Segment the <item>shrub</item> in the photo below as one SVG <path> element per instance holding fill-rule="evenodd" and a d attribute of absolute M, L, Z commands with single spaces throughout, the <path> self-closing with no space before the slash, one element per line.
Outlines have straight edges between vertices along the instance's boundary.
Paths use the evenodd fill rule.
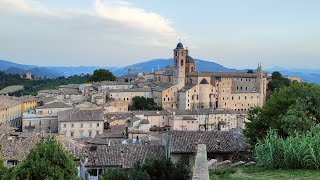
<path fill-rule="evenodd" d="M 275 130 L 270 130 L 265 138 L 261 140 L 259 140 L 255 147 L 255 154 L 257 162 L 269 168 L 280 168 L 303 169 L 320 169 L 320 137 L 319 130 L 320 126 L 319 125 L 309 131 L 304 133 L 296 132 L 286 138 L 281 138 Z"/>

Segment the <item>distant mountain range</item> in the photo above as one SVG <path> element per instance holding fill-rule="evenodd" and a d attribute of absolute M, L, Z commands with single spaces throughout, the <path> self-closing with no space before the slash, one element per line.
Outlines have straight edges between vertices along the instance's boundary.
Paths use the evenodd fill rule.
<path fill-rule="evenodd" d="M 95 69 L 102 68 L 107 69 L 114 73 L 117 76 L 127 74 L 126 68 L 131 67 L 137 68 L 137 70 L 132 71 L 132 73 L 145 72 L 150 72 L 159 68 L 161 69 L 167 66 L 172 66 L 173 64 L 172 59 L 153 59 L 130 65 L 123 67 L 90 66 L 66 67 L 45 67 L 33 65 L 27 65 L 19 64 L 4 60 L 0 60 L 0 71 L 13 74 L 24 74 L 30 72 L 36 77 L 46 77 L 53 78 L 61 76 L 68 76 L 86 74 L 91 74 Z M 272 68 L 264 69 L 266 73 L 267 72 L 279 71 L 286 76 L 299 76 L 304 81 L 308 82 L 312 82 L 320 84 L 320 69 L 292 69 L 277 67 Z M 197 59 L 194 59 L 196 66 L 198 71 L 230 72 L 239 71 L 245 72 L 249 69 L 243 69 L 241 70 L 228 68 L 214 62 Z"/>

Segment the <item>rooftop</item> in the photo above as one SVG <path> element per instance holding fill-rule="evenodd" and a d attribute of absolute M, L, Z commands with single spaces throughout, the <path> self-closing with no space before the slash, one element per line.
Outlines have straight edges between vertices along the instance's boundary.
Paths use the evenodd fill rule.
<path fill-rule="evenodd" d="M 165 151 L 163 146 L 142 145 L 140 144 L 129 144 L 127 145 L 107 146 L 103 145 L 97 146 L 87 146 L 84 150 L 88 156 L 88 162 L 85 166 L 94 166 L 92 167 L 102 166 L 106 167 L 109 166 L 113 167 L 118 166 L 124 168 L 129 168 L 133 167 L 133 166 L 136 161 L 140 161 L 142 164 L 146 159 L 146 158 L 152 155 L 159 157 L 165 157 Z"/>
<path fill-rule="evenodd" d="M 197 144 L 207 144 L 207 153 L 226 153 L 237 152 L 246 150 L 246 142 L 244 137 L 242 134 L 233 132 L 225 131 L 170 131 L 169 133 L 170 141 L 171 153 L 196 153 L 196 148 L 195 150 Z"/>
<path fill-rule="evenodd" d="M 11 98 L 4 96 L 0 96 L 0 110 L 9 108 L 10 107 L 11 107 L 21 104 L 21 102 L 14 100 L 11 99 Z"/>
<path fill-rule="evenodd" d="M 103 109 L 97 109 L 96 108 L 90 109 L 85 109 L 76 108 L 72 109 L 64 111 L 58 113 L 58 120 L 59 122 L 72 121 L 103 121 L 104 119 Z"/>
<path fill-rule="evenodd" d="M 69 105 L 62 102 L 51 102 L 53 103 L 44 104 L 46 105 L 37 107 L 37 109 L 43 109 L 58 108 L 71 108 L 73 107 Z"/>

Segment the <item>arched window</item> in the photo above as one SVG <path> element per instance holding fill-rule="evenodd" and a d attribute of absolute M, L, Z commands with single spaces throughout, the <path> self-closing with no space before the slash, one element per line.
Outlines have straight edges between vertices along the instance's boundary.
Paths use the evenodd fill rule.
<path fill-rule="evenodd" d="M 191 70 L 192 73 L 194 71 L 194 67 L 192 65 Z"/>
<path fill-rule="evenodd" d="M 181 62 L 181 66 L 183 66 L 184 61 L 182 59 Z"/>

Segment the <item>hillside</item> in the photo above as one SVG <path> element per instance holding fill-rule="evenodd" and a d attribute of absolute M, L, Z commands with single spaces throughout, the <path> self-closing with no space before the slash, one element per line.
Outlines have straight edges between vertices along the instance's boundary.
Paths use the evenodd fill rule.
<path fill-rule="evenodd" d="M 147 61 L 142 61 L 144 62 L 134 64 L 120 68 L 112 72 L 117 76 L 122 75 L 127 73 L 125 69 L 129 67 L 132 67 L 139 68 L 139 70 L 135 70 L 131 72 L 133 73 L 144 72 L 150 72 L 153 70 L 157 70 L 159 66 L 160 70 L 161 69 L 167 66 L 173 66 L 173 62 L 172 58 L 168 59 L 155 59 Z M 239 71 L 241 70 L 231 69 L 227 68 L 221 65 L 210 61 L 206 61 L 198 59 L 194 59 L 196 66 L 197 70 L 200 71 L 209 71 L 224 72 Z"/>
<path fill-rule="evenodd" d="M 13 74 L 20 74 L 30 72 L 36 77 L 44 77 L 55 78 L 60 76 L 64 76 L 66 77 L 76 75 L 87 74 L 91 74 L 95 69 L 102 68 L 110 70 L 112 72 L 117 76 L 127 74 L 126 68 L 131 67 L 135 67 L 140 69 L 132 71 L 132 73 L 145 72 L 150 72 L 159 68 L 163 68 L 166 66 L 172 66 L 173 62 L 171 58 L 167 59 L 160 58 L 158 59 L 148 60 L 123 67 L 117 68 L 119 67 L 95 66 L 88 66 L 66 67 L 44 67 L 32 65 L 27 65 L 19 64 L 8 61 L 0 60 L 0 71 Z M 320 85 L 320 70 L 316 69 L 293 69 L 277 67 L 272 68 L 264 69 L 265 71 L 270 73 L 274 71 L 278 71 L 287 76 L 299 76 L 303 81 L 316 83 Z M 199 59 L 194 59 L 198 71 L 213 71 L 220 72 L 243 71 L 248 71 L 244 70 L 231 69 L 223 66 L 212 61 L 201 60 Z"/>

